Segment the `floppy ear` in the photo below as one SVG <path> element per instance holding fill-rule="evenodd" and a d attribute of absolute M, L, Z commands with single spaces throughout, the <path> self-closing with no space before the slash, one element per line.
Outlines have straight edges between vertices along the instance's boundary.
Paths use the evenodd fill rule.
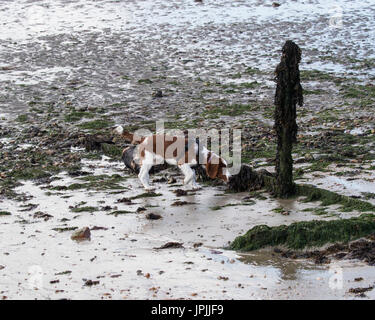
<path fill-rule="evenodd" d="M 218 177 L 219 178 L 225 181 L 226 182 L 228 181 L 228 177 L 225 173 L 224 175 L 224 169 L 227 168 L 227 165 L 225 161 L 224 161 L 220 158 L 219 162 L 219 166 Z"/>
<path fill-rule="evenodd" d="M 218 164 L 212 164 L 211 162 L 207 162 L 206 167 L 206 171 L 207 175 L 212 179 L 215 179 L 217 177 L 219 166 Z"/>

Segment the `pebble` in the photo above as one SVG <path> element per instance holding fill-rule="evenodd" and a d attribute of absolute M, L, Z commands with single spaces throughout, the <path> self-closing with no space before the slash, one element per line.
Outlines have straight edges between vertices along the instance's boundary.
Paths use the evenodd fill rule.
<path fill-rule="evenodd" d="M 88 227 L 84 227 L 84 228 L 78 230 L 74 232 L 72 236 L 71 235 L 71 239 L 76 241 L 91 240 L 91 233 L 89 228 Z"/>

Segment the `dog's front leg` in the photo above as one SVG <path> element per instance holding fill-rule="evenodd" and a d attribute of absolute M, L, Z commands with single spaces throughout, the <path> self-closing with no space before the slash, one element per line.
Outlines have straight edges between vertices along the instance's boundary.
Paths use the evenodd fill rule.
<path fill-rule="evenodd" d="M 195 190 L 200 188 L 200 187 L 196 182 L 195 171 L 191 168 L 189 164 L 184 164 L 180 166 L 179 166 L 184 175 L 185 175 L 184 182 L 185 185 L 189 185 Z"/>
<path fill-rule="evenodd" d="M 149 172 L 152 167 L 152 164 L 144 163 L 141 167 L 138 176 L 140 181 L 144 187 L 145 189 L 149 191 L 155 189 L 149 185 Z"/>

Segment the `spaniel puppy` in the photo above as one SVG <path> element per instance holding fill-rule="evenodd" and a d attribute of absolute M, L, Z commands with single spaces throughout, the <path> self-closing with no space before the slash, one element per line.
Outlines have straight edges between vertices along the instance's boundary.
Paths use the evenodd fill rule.
<path fill-rule="evenodd" d="M 114 129 L 115 134 L 121 135 L 127 141 L 133 144 L 137 144 L 137 148 L 131 147 L 124 149 L 123 154 L 123 158 L 126 165 L 133 170 L 137 172 L 139 169 L 138 177 L 145 189 L 150 190 L 154 189 L 149 185 L 149 174 L 150 170 L 153 166 L 165 163 L 178 166 L 184 175 L 184 184 L 189 186 L 194 190 L 201 188 L 196 182 L 195 171 L 190 167 L 198 165 L 204 166 L 207 174 L 211 179 L 218 178 L 228 183 L 230 176 L 226 161 L 200 144 L 198 139 L 189 139 L 186 135 L 185 137 L 162 134 L 156 134 L 144 137 L 137 140 L 134 134 L 124 131 L 123 127 L 119 126 Z"/>

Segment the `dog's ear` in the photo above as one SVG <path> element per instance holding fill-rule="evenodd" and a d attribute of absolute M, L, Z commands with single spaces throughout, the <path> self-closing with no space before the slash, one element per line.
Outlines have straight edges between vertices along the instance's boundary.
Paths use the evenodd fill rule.
<path fill-rule="evenodd" d="M 217 177 L 219 168 L 219 164 L 213 163 L 212 162 L 209 158 L 206 164 L 206 172 L 208 176 L 212 179 L 215 179 Z"/>
<path fill-rule="evenodd" d="M 223 161 L 220 157 L 219 161 L 218 170 L 218 176 L 217 176 L 218 178 L 224 180 L 222 181 L 228 182 L 228 177 L 226 173 L 225 175 L 224 169 L 227 168 L 227 165 L 225 161 Z"/>

